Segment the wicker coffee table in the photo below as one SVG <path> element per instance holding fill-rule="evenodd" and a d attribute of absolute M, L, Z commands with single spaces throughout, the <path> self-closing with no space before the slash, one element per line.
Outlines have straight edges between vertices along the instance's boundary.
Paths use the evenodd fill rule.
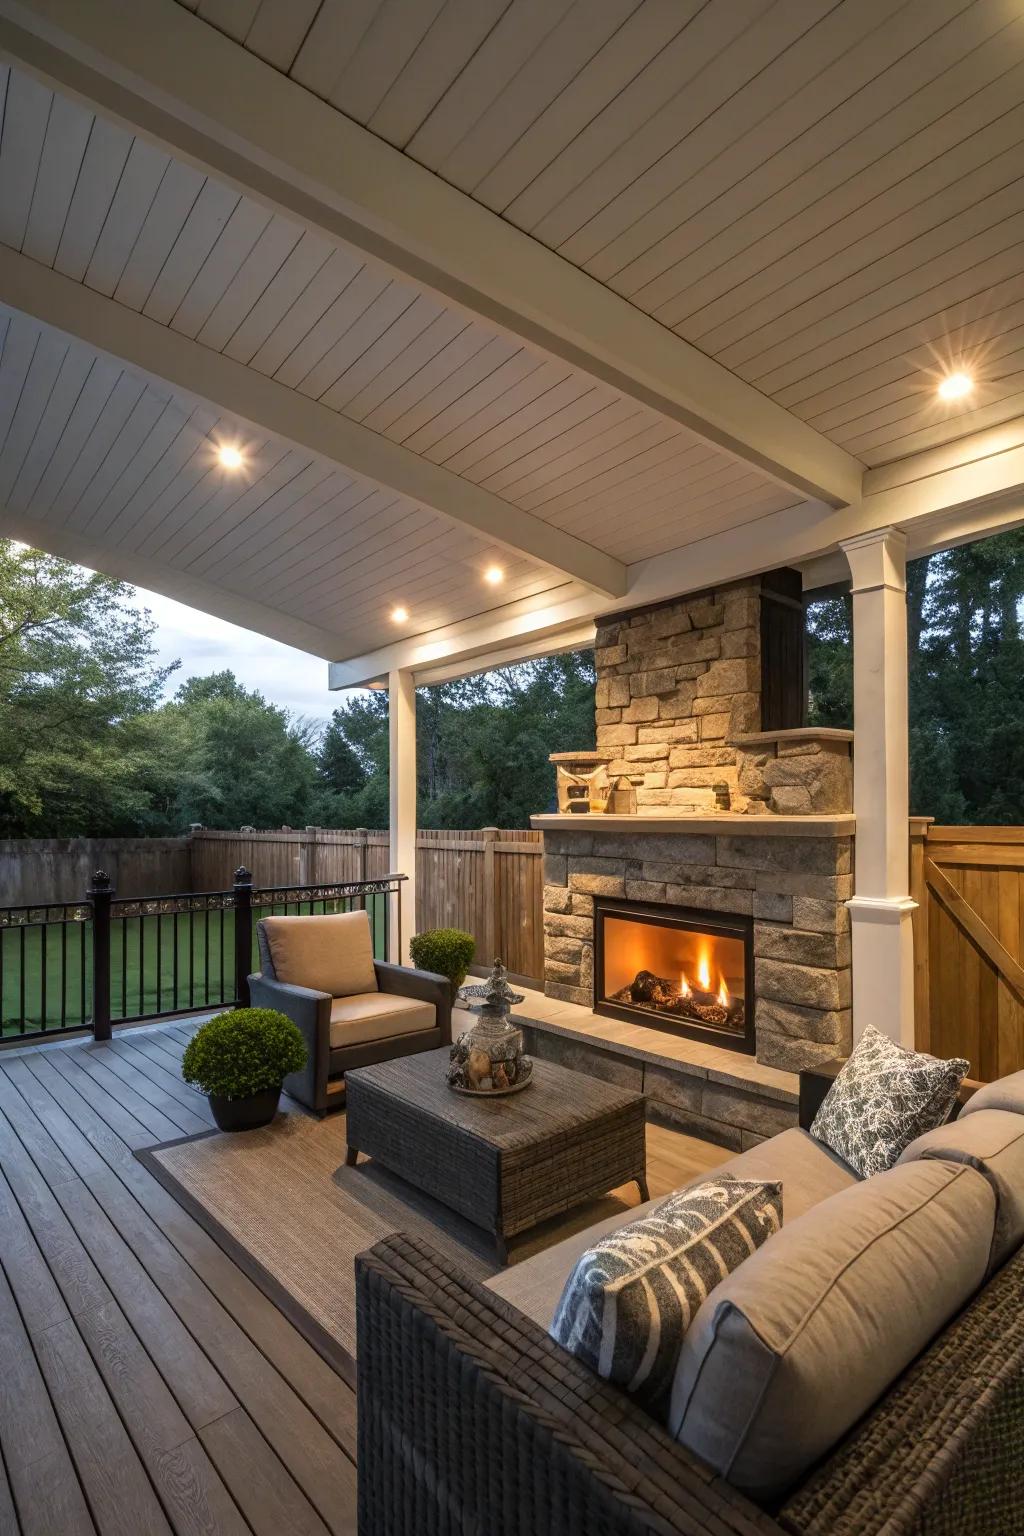
<path fill-rule="evenodd" d="M 454 1093 L 444 1080 L 450 1053 L 444 1048 L 348 1071 L 347 1075 L 347 1165 L 354 1165 L 360 1150 L 494 1236 L 501 1264 L 507 1261 L 507 1240 L 542 1221 L 623 1184 L 635 1181 L 646 1201 L 644 1096 L 544 1061 L 535 1061 L 532 1085 L 520 1094 L 483 1100 Z"/>

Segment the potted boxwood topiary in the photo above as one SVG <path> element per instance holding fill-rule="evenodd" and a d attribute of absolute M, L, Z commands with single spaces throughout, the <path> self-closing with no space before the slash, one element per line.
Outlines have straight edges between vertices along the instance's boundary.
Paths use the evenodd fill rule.
<path fill-rule="evenodd" d="M 216 1124 L 223 1132 L 253 1129 L 271 1123 L 277 1111 L 284 1077 L 303 1068 L 307 1055 L 306 1043 L 296 1025 L 280 1011 L 262 1008 L 245 1008 L 223 1012 L 201 1025 L 184 1051 L 182 1069 L 185 1080 L 206 1092 Z"/>
<path fill-rule="evenodd" d="M 410 951 L 414 963 L 418 968 L 440 974 L 450 980 L 453 1004 L 458 990 L 464 982 L 475 952 L 475 940 L 470 934 L 462 930 L 451 928 L 437 928 L 415 935 L 410 942 Z"/>

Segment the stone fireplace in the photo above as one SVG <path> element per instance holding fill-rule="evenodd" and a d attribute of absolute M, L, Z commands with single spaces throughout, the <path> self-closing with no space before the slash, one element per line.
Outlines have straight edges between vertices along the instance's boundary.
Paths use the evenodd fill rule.
<path fill-rule="evenodd" d="M 791 1072 L 850 1049 L 852 1024 L 849 918 L 845 903 L 853 895 L 852 733 L 804 727 L 803 613 L 797 572 L 778 573 L 600 621 L 597 640 L 597 744 L 612 782 L 628 774 L 636 787 L 637 814 L 563 814 L 533 818 L 544 833 L 545 992 L 550 997 L 652 1028 L 756 1055 L 759 1062 Z"/>

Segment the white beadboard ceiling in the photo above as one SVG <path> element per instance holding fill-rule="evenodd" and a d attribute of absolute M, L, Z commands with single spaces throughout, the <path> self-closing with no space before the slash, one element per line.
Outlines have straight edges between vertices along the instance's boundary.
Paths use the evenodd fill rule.
<path fill-rule="evenodd" d="M 651 409 L 286 219 L 12 68 L 0 71 L 0 243 L 322 404 L 628 564 L 797 504 L 796 494 Z M 357 481 L 343 468 L 267 440 L 250 445 L 252 485 L 228 484 L 210 462 L 208 439 L 234 432 L 211 411 L 144 380 L 25 317 L 7 312 L 0 370 L 0 501 L 13 513 L 64 527 L 239 593 L 327 632 L 335 660 L 548 590 L 568 591 L 564 576 L 501 549 L 387 489 Z M 481 574 L 492 561 L 506 570 L 501 588 L 487 588 Z M 388 614 L 397 602 L 409 609 L 408 624 L 395 627 Z M 272 34 L 280 39 L 301 7 L 289 7 Z"/>
<path fill-rule="evenodd" d="M 268 437 L 253 437 L 203 404 L 163 387 L 32 320 L 0 307 L 0 504 L 36 530 L 43 545 L 88 539 L 168 571 L 166 590 L 187 600 L 191 579 L 235 594 L 257 614 L 279 611 L 278 637 L 302 644 L 301 625 L 344 643 L 349 636 L 374 647 L 395 638 L 389 608 L 400 600 L 426 629 L 479 613 L 481 574 L 495 560 L 504 565 L 506 602 L 552 590 L 552 574 L 526 559 L 510 560 L 506 553 L 404 498 L 348 476 L 329 462 Z M 218 464 L 214 445 L 221 440 L 245 446 L 246 472 L 230 475 Z M 579 590 L 562 583 L 559 596 Z"/>
<path fill-rule="evenodd" d="M 1024 408 L 1024 11 L 1012 0 L 545 0 L 189 0 L 187 7 L 299 83 L 621 295 L 870 465 L 879 465 L 1018 416 Z M 702 459 L 710 501 L 684 514 L 684 529 L 700 528 L 704 509 L 761 508 L 758 490 Z M 940 373 L 966 363 L 979 384 L 967 401 L 941 406 L 933 393 Z M 729 492 L 715 502 L 719 469 Z"/>

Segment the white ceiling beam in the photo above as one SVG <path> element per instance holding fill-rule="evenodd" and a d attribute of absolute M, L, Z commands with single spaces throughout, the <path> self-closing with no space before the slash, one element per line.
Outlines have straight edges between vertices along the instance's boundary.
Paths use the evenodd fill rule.
<path fill-rule="evenodd" d="M 628 597 L 601 606 L 587 599 L 517 611 L 498 610 L 485 619 L 397 644 L 330 668 L 330 687 L 352 686 L 372 681 L 390 666 L 420 668 L 439 662 L 451 667 L 501 646 L 507 656 L 589 616 L 658 601 L 787 565 L 803 568 L 806 589 L 849 577 L 845 558 L 834 559 L 840 541 L 890 525 L 901 527 L 915 556 L 1020 526 L 1024 520 L 1024 424 L 1021 420 L 960 442 L 961 462 L 947 463 L 948 450 L 931 450 L 876 472 L 884 487 L 850 508 L 838 510 L 807 502 L 629 566 Z"/>
<path fill-rule="evenodd" d="M 860 499 L 863 467 L 854 457 L 630 303 L 307 91 L 171 0 L 0 0 L 0 48 L 7 57 L 270 207 L 357 248 L 449 300 L 683 425 L 802 494 L 839 507 Z"/>
<path fill-rule="evenodd" d="M 607 554 L 317 402 L 6 247 L 0 245 L 0 301 L 168 385 L 175 387 L 252 427 L 328 459 L 362 479 L 396 491 L 506 549 L 529 558 L 608 597 L 620 596 L 626 589 L 626 566 Z"/>
<path fill-rule="evenodd" d="M 42 521 L 0 506 L 0 537 L 12 539 L 130 584 L 177 601 L 186 606 L 270 638 L 324 660 L 336 654 L 342 642 L 338 635 L 310 624 L 270 606 L 132 552 L 109 545 L 72 529 Z"/>
<path fill-rule="evenodd" d="M 566 637 L 577 640 L 582 633 L 592 637 L 579 643 L 592 643 L 594 613 L 608 606 L 595 604 L 593 595 L 568 588 L 510 603 L 490 613 L 457 622 L 416 637 L 399 640 L 368 654 L 330 663 L 328 685 L 332 690 L 380 683 L 393 670 L 411 670 L 419 683 L 440 680 L 443 670 L 448 678 L 467 675 L 493 666 L 576 647 L 559 643 Z M 488 661 L 500 654 L 502 661 Z"/>

